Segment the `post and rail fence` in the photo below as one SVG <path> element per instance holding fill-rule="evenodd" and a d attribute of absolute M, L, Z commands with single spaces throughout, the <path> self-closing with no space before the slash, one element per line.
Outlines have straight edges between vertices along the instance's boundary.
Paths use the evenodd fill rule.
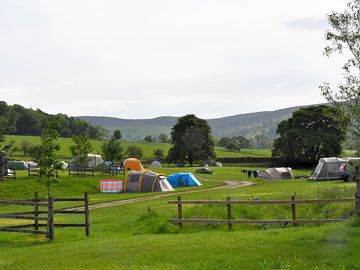
<path fill-rule="evenodd" d="M 282 224 L 286 225 L 291 224 L 295 226 L 301 224 L 320 224 L 346 221 L 346 219 L 298 219 L 296 212 L 296 205 L 303 204 L 315 204 L 338 203 L 347 203 L 351 202 L 355 203 L 359 214 L 360 200 L 360 196 L 356 196 L 355 198 L 343 198 L 321 199 L 296 199 L 294 195 L 292 195 L 290 200 L 232 200 L 231 197 L 227 197 L 226 200 L 182 200 L 181 196 L 178 196 L 177 200 L 173 201 L 168 201 L 169 204 L 176 204 L 178 207 L 178 218 L 174 219 L 169 219 L 170 222 L 177 224 L 181 231 L 184 223 L 194 223 L 217 224 L 228 224 L 228 230 L 232 229 L 233 224 L 276 224 L 280 225 Z M 234 219 L 232 205 L 290 205 L 291 219 L 281 220 L 258 220 Z M 183 205 L 226 205 L 227 209 L 227 219 L 208 219 L 204 218 L 188 219 L 183 218 Z"/>
<path fill-rule="evenodd" d="M 27 220 L 31 220 L 34 222 L 30 224 L 13 225 L 0 227 L 0 231 L 7 232 L 12 232 L 27 233 L 45 235 L 49 240 L 53 240 L 55 235 L 55 227 L 84 227 L 86 236 L 90 235 L 89 206 L 89 198 L 87 192 L 84 193 L 84 198 L 54 198 L 50 197 L 47 199 L 40 199 L 38 194 L 36 191 L 34 195 L 34 200 L 28 201 L 4 200 L 0 200 L 0 205 L 7 205 L 30 206 L 34 208 L 33 211 L 6 213 L 0 214 L 0 218 L 4 219 Z M 79 214 L 84 215 L 84 223 L 70 224 L 72 223 L 54 223 L 54 216 L 57 214 Z M 54 202 L 84 202 L 84 211 L 78 210 L 66 210 L 61 209 L 57 210 L 54 209 Z M 46 227 L 46 230 L 41 230 L 40 227 Z M 45 208 L 47 210 L 38 210 L 41 208 Z"/>
<path fill-rule="evenodd" d="M 298 219 L 296 212 L 296 205 L 301 204 L 316 204 L 339 203 L 348 203 L 350 202 L 355 203 L 356 215 L 360 219 L 360 166 L 355 166 L 355 170 L 356 192 L 354 198 L 342 198 L 320 199 L 296 199 L 294 194 L 289 200 L 232 200 L 231 197 L 227 197 L 226 200 L 182 200 L 181 196 L 178 196 L 176 201 L 168 201 L 169 204 L 176 204 L 178 207 L 178 219 L 169 219 L 170 222 L 178 224 L 180 231 L 183 227 L 183 223 L 195 223 L 218 224 L 228 224 L 228 229 L 231 230 L 233 224 L 284 224 L 286 225 L 291 224 L 295 226 L 302 224 L 320 224 L 345 221 L 348 219 Z M 291 219 L 285 220 L 256 220 L 234 219 L 232 212 L 232 205 L 290 205 L 291 215 Z M 225 205 L 227 206 L 227 219 L 183 219 L 183 205 L 200 205 L 198 204 L 208 205 L 212 204 Z"/>

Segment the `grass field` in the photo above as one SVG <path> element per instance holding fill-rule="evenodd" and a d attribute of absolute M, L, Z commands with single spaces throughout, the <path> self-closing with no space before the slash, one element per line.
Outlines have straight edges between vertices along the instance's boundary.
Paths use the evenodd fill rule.
<path fill-rule="evenodd" d="M 267 149 L 243 149 L 239 152 L 231 152 L 227 151 L 222 147 L 215 147 L 217 157 L 271 157 L 271 151 Z M 153 154 L 154 150 L 158 149 L 162 149 L 166 155 L 171 146 L 170 144 L 133 142 L 129 142 L 123 141 L 122 145 L 125 150 L 129 146 L 135 146 L 140 147 L 143 151 L 143 159 L 148 161 L 154 159 Z M 69 160 L 72 158 L 69 150 L 69 146 L 73 144 L 72 138 L 59 138 L 59 142 L 61 146 L 59 153 L 59 155 L 62 159 Z M 22 141 L 26 140 L 32 145 L 36 145 L 40 143 L 40 137 L 34 136 L 27 136 L 7 135 L 6 137 L 7 141 L 11 140 L 15 140 L 16 146 L 20 147 Z M 91 140 L 93 148 L 93 153 L 97 153 L 101 154 L 101 145 L 105 142 L 98 140 Z M 22 151 L 15 152 L 15 157 L 19 159 L 25 159 L 24 155 Z"/>
<path fill-rule="evenodd" d="M 86 238 L 82 229 L 56 229 L 56 238 L 51 244 L 41 236 L 6 233 L 0 233 L 0 269 L 230 269 L 359 269 L 360 259 L 357 251 L 360 247 L 360 224 L 353 219 L 346 223 L 315 226 L 311 225 L 294 227 L 274 226 L 245 226 L 235 225 L 233 231 L 227 232 L 226 226 L 186 225 L 181 233 L 177 227 L 166 220 L 177 215 L 176 205 L 168 205 L 166 201 L 176 199 L 176 195 L 166 198 L 126 205 L 91 210 L 91 236 Z M 250 199 L 255 195 L 261 199 L 274 198 L 288 198 L 295 193 L 300 198 L 344 197 L 353 196 L 355 184 L 337 181 L 327 182 L 311 182 L 304 180 L 288 180 L 284 181 L 256 181 L 255 185 L 245 188 L 212 190 L 183 195 L 183 199 L 223 199 L 227 196 L 234 198 Z M 62 175 L 62 183 L 54 188 L 54 196 L 81 196 L 84 190 L 90 191 L 91 203 L 144 196 L 150 196 L 154 194 L 101 194 L 97 193 L 100 175 L 95 178 L 77 179 Z M 30 179 L 23 175 L 17 181 L 7 180 L 5 184 L 0 184 L 0 198 L 31 198 L 34 191 L 42 188 L 34 178 Z M 353 204 L 346 204 L 298 207 L 299 218 L 313 216 L 325 218 L 346 215 L 353 216 Z M 234 215 L 241 217 L 290 218 L 290 213 L 286 207 L 249 206 L 252 208 L 234 208 Z M 205 187 L 220 185 L 215 179 L 249 180 L 246 176 L 239 172 L 239 167 L 215 168 L 215 175 L 209 176 L 213 181 L 206 181 L 202 178 Z M 211 217 L 226 214 L 226 207 L 185 206 L 184 216 L 202 215 Z M 56 222 L 79 222 L 82 218 L 71 216 L 56 216 Z M 160 169 L 165 173 L 170 173 L 180 170 L 176 168 Z M 13 210 L 13 207 L 0 207 L 1 212 Z M 309 171 L 295 171 L 296 175 L 309 174 Z"/>

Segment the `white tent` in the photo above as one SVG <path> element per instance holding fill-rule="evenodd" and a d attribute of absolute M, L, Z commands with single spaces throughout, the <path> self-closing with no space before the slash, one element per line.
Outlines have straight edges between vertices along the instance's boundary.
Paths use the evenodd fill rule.
<path fill-rule="evenodd" d="M 270 180 L 287 179 L 293 179 L 294 177 L 292 173 L 292 169 L 290 168 L 280 167 L 282 168 L 270 168 L 264 171 L 261 171 L 258 176 L 258 177 L 263 178 Z"/>
<path fill-rule="evenodd" d="M 158 161 L 154 161 L 150 164 L 150 168 L 162 168 L 162 166 L 160 162 Z"/>

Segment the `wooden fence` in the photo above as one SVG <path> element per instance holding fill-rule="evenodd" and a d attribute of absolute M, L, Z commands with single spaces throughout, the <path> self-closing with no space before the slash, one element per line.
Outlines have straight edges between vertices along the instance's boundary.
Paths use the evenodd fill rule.
<path fill-rule="evenodd" d="M 84 227 L 86 236 L 90 236 L 89 207 L 89 201 L 88 194 L 84 192 L 84 198 L 54 198 L 50 197 L 47 199 L 40 199 L 36 191 L 33 201 L 12 201 L 0 200 L 0 205 L 16 205 L 33 207 L 33 211 L 9 213 L 0 214 L 0 218 L 6 219 L 27 220 L 35 221 L 30 224 L 16 225 L 0 227 L 0 231 L 9 232 L 29 233 L 34 234 L 42 234 L 51 240 L 53 240 L 55 235 L 54 230 L 55 227 Z M 82 214 L 86 217 L 84 223 L 78 224 L 62 223 L 54 223 L 54 216 L 57 214 Z M 54 202 L 77 202 L 84 202 L 84 211 L 76 210 L 54 210 Z M 41 230 L 40 227 L 46 227 L 46 230 Z M 40 210 L 40 208 L 46 208 L 46 210 Z"/>
<path fill-rule="evenodd" d="M 338 203 L 352 202 L 356 204 L 357 210 L 360 205 L 360 200 L 359 196 L 355 196 L 355 198 L 345 198 L 323 199 L 314 200 L 308 199 L 300 200 L 295 198 L 295 196 L 291 196 L 291 200 L 232 200 L 231 197 L 227 197 L 226 200 L 182 200 L 181 196 L 178 196 L 177 200 L 167 202 L 170 204 L 177 204 L 178 208 L 178 219 L 169 219 L 169 221 L 178 224 L 180 229 L 182 229 L 184 223 L 195 223 L 218 224 L 228 224 L 228 229 L 231 230 L 233 224 L 291 224 L 295 225 L 302 224 L 319 224 L 345 221 L 345 219 L 298 219 L 296 212 L 296 205 L 301 204 L 315 204 Z M 291 215 L 291 219 L 285 220 L 250 220 L 234 219 L 232 212 L 232 205 L 290 205 Z M 226 205 L 227 211 L 227 219 L 183 219 L 183 207 L 181 206 L 186 205 L 197 205 L 201 204 L 206 205 L 214 204 L 221 205 Z"/>
<path fill-rule="evenodd" d="M 95 174 L 95 166 L 88 167 L 72 166 L 69 163 L 68 170 L 68 175 L 71 176 L 76 176 L 81 178 L 82 177 L 90 176 L 94 178 Z"/>

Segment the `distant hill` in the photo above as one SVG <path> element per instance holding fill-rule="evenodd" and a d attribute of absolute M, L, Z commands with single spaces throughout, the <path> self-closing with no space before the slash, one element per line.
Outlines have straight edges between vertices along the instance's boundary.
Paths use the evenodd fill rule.
<path fill-rule="evenodd" d="M 291 117 L 292 113 L 302 107 L 307 107 L 305 106 L 299 106 L 273 111 L 265 111 L 252 113 L 242 114 L 226 117 L 214 119 L 206 119 L 212 128 L 213 135 L 218 137 L 225 136 L 233 136 L 242 135 L 248 137 L 252 137 L 258 135 L 265 135 L 271 138 L 276 137 L 276 132 L 278 124 L 282 121 Z M 165 116 L 152 119 L 140 119 L 132 120 L 109 117 L 87 116 L 79 116 L 78 118 L 96 126 L 101 126 L 112 131 L 118 129 L 120 129 L 124 138 L 131 140 L 137 140 L 149 135 L 158 135 L 161 133 L 170 134 L 171 129 L 176 122 L 178 117 Z"/>

